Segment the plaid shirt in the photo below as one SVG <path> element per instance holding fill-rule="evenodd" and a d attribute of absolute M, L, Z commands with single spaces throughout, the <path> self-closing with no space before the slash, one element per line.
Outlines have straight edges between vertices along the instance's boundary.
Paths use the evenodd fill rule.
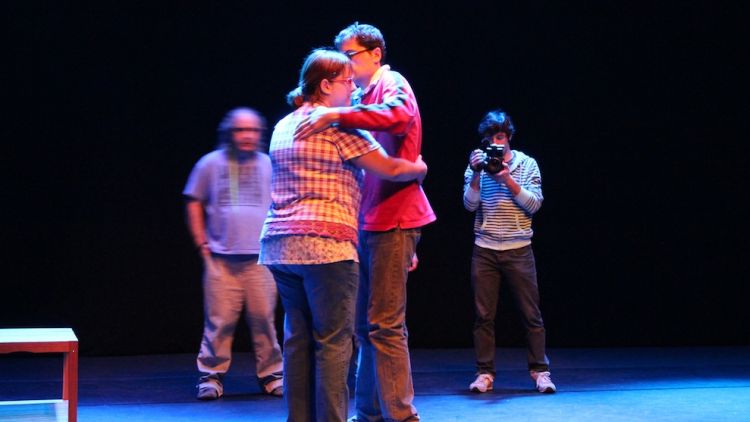
<path fill-rule="evenodd" d="M 315 108 L 307 103 L 277 123 L 272 136 L 269 151 L 273 168 L 271 193 L 272 203 L 261 234 L 261 240 L 277 236 L 299 235 L 318 236 L 357 243 L 358 215 L 361 197 L 360 188 L 363 176 L 363 171 L 349 161 L 381 147 L 366 131 L 333 127 L 301 140 L 293 140 L 293 134 L 300 121 Z"/>

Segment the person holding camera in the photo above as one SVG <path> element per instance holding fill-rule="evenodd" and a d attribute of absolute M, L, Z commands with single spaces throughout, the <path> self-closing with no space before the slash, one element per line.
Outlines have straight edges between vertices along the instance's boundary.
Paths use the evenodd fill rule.
<path fill-rule="evenodd" d="M 540 393 L 553 393 L 557 390 L 550 377 L 549 361 L 546 355 L 545 330 L 540 308 L 535 260 L 531 245 L 532 234 L 532 217 L 541 207 L 543 200 L 540 171 L 536 161 L 522 152 L 511 149 L 510 144 L 515 128 L 510 116 L 502 110 L 498 109 L 487 113 L 480 123 L 478 130 L 483 139 L 483 148 L 472 151 L 464 177 L 464 207 L 475 214 L 474 232 L 475 238 L 471 264 L 471 275 L 476 316 L 473 332 L 477 368 L 476 379 L 470 385 L 470 391 L 481 393 L 492 391 L 496 373 L 495 360 L 495 319 L 501 283 L 507 288 L 520 311 L 527 338 L 529 373 Z"/>

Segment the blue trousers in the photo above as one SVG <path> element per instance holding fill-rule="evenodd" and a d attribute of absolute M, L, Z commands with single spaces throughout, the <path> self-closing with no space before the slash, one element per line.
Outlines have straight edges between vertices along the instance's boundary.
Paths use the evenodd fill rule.
<path fill-rule="evenodd" d="M 286 314 L 283 353 L 284 359 L 285 391 L 284 395 L 288 409 L 288 422 L 310 422 L 319 421 L 344 422 L 347 418 L 349 396 L 347 378 L 352 351 L 352 340 L 354 329 L 354 312 L 359 272 L 359 265 L 353 261 L 343 261 L 328 264 L 310 265 L 270 265 Z"/>
<path fill-rule="evenodd" d="M 413 404 L 414 394 L 408 346 L 408 334 L 405 320 L 406 310 L 406 286 L 409 267 L 421 234 L 420 229 L 395 229 L 384 232 L 361 231 L 360 236 L 359 253 L 361 264 L 360 284 L 357 302 L 356 335 L 360 350 L 355 394 L 358 421 L 407 421 L 420 419 Z"/>

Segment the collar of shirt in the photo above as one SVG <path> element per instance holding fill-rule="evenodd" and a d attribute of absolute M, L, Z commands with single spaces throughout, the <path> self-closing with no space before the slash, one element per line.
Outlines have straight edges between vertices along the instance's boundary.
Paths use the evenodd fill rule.
<path fill-rule="evenodd" d="M 369 93 L 377 83 L 380 79 L 382 75 L 385 71 L 390 70 L 390 65 L 383 65 L 373 74 L 369 83 L 367 87 L 363 91 L 360 96 L 360 97 L 365 95 Z"/>
<path fill-rule="evenodd" d="M 507 164 L 508 164 L 509 170 L 511 173 L 517 167 L 520 162 L 517 155 L 515 150 L 511 150 L 512 156 L 510 160 Z"/>

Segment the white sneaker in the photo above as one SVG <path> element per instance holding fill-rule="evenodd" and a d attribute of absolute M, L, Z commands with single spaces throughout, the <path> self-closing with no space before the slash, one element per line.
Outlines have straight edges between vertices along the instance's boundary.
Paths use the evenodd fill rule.
<path fill-rule="evenodd" d="M 535 381 L 537 390 L 541 393 L 556 393 L 556 387 L 550 378 L 550 372 L 546 371 L 542 372 L 530 371 L 531 378 Z"/>
<path fill-rule="evenodd" d="M 223 386 L 221 382 L 212 378 L 208 378 L 200 382 L 196 387 L 198 388 L 197 399 L 200 400 L 215 400 L 223 396 Z"/>
<path fill-rule="evenodd" d="M 474 392 L 483 393 L 493 390 L 494 377 L 489 374 L 483 373 L 478 375 L 475 381 L 470 384 L 470 391 Z"/>
<path fill-rule="evenodd" d="M 284 392 L 283 383 L 283 379 L 279 378 L 281 379 L 276 379 L 271 381 L 264 385 L 264 391 L 266 394 L 278 397 L 282 397 Z"/>

